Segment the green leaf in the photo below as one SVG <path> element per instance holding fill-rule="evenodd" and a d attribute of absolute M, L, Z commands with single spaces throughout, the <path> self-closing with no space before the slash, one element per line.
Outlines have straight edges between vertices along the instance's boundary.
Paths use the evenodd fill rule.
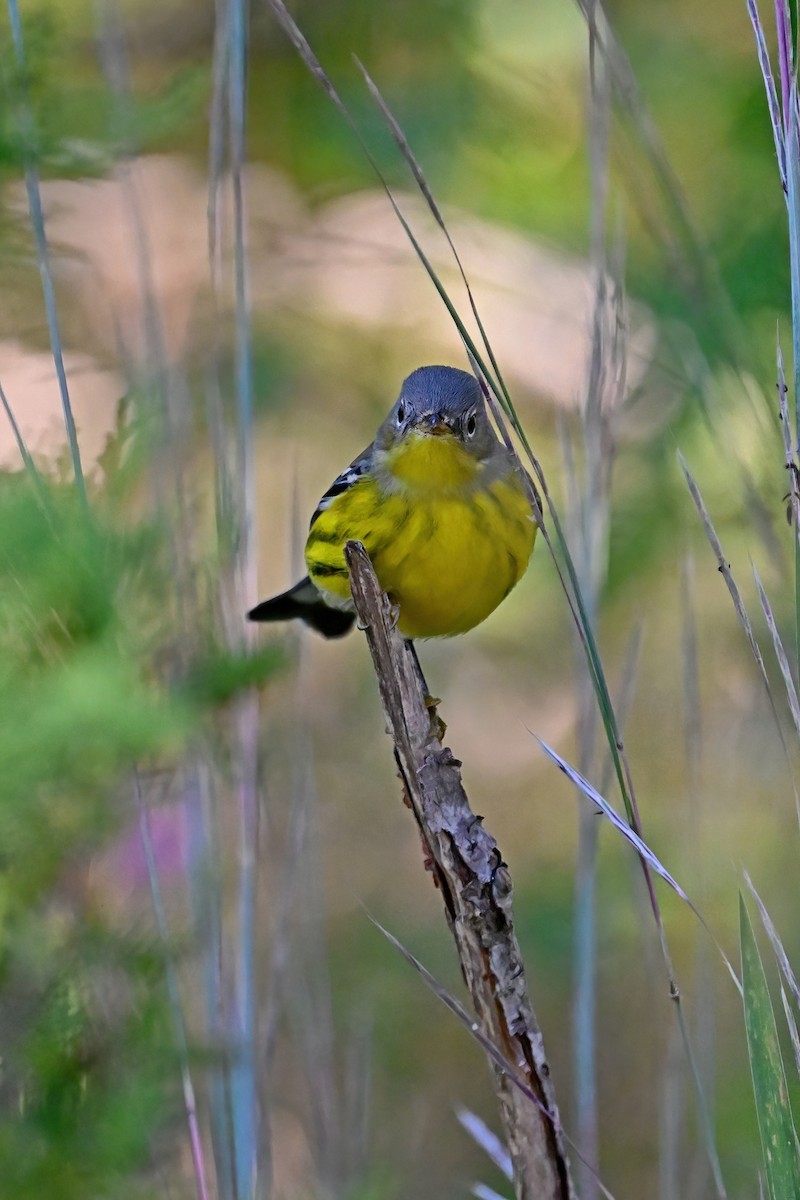
<path fill-rule="evenodd" d="M 247 687 L 262 687 L 271 677 L 286 666 L 287 658 L 282 646 L 273 643 L 248 654 L 238 654 L 213 650 L 202 660 L 198 659 L 192 665 L 183 685 L 184 692 L 190 700 L 201 706 L 223 705 Z"/>
<path fill-rule="evenodd" d="M 800 1200 L 800 1154 L 789 1100 L 786 1076 L 778 1039 L 778 1033 L 764 970 L 745 903 L 740 893 L 740 936 L 745 1024 L 756 1108 L 763 1153 L 765 1172 L 770 1200 Z"/>

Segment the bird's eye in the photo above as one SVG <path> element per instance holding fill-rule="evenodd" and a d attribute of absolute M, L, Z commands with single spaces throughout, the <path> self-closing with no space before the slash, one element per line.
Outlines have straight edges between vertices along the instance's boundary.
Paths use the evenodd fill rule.
<path fill-rule="evenodd" d="M 401 425 L 405 419 L 406 414 L 406 410 L 405 406 L 402 402 L 397 406 L 396 418 L 397 424 Z"/>
<path fill-rule="evenodd" d="M 466 426 L 467 435 L 470 437 L 474 436 L 477 426 L 476 417 L 474 413 L 471 413 L 467 421 Z"/>

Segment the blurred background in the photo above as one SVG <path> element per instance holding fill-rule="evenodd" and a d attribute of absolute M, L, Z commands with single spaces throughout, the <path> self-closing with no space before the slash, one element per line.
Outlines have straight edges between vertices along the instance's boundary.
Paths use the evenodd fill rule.
<path fill-rule="evenodd" d="M 242 852 L 259 819 L 253 993 L 259 1095 L 264 1196 L 465 1197 L 476 1180 L 511 1191 L 454 1116 L 465 1105 L 497 1128 L 489 1079 L 480 1050 L 368 920 L 366 907 L 460 996 L 458 962 L 397 780 L 364 638 L 328 643 L 296 629 L 238 627 L 245 608 L 296 580 L 308 517 L 331 480 L 368 443 L 411 369 L 428 362 L 467 366 L 458 335 L 348 127 L 264 4 L 253 4 L 247 29 L 247 151 L 243 190 L 253 418 L 242 408 L 234 200 L 225 153 L 217 159 L 221 3 L 46 1 L 22 6 L 27 68 L 21 72 L 7 21 L 3 29 L 1 382 L 24 442 L 59 502 L 46 520 L 24 483 L 12 424 L 0 421 L 4 516 L 3 773 L 7 783 L 3 1025 L 16 1065 L 3 1081 L 0 1146 L 16 1196 L 194 1195 L 195 1183 L 179 1081 L 191 1062 L 204 1143 L 214 1132 L 215 1077 L 239 1062 L 226 1034 L 239 952 L 204 986 L 210 948 L 240 936 Z M 442 207 L 519 414 L 595 598 L 596 631 L 613 696 L 624 698 L 625 737 L 647 841 L 691 896 L 726 952 L 738 962 L 738 893 L 748 870 L 796 960 L 797 819 L 788 751 L 676 458 L 680 450 L 700 487 L 775 680 L 779 678 L 751 570 L 756 565 L 794 658 L 793 536 L 785 517 L 787 477 L 775 386 L 776 325 L 791 360 L 787 219 L 746 3 L 615 0 L 606 11 L 619 44 L 606 143 L 602 82 L 591 95 L 587 20 L 570 0 L 306 0 L 291 11 L 333 79 L 462 315 L 468 308 L 453 260 L 359 75 L 357 55 L 394 111 Z M 578 845 L 584 801 L 539 750 L 534 732 L 606 788 L 608 756 L 587 712 L 586 671 L 553 564 L 541 539 L 527 575 L 499 611 L 467 637 L 418 647 L 473 805 L 499 842 L 515 882 L 517 927 L 567 1129 L 580 1126 L 573 1019 Z M 597 1094 L 600 1176 L 616 1197 L 717 1195 L 639 865 L 616 833 L 596 820 Z M 739 997 L 713 944 L 689 910 L 664 889 L 664 921 L 730 1197 L 756 1196 L 759 1146 Z M 66 371 L 95 529 L 81 533 L 24 181 L 39 173 Z M 626 298 L 600 308 L 613 329 L 616 374 L 599 389 L 590 377 L 604 229 L 607 266 Z M 163 974 L 165 943 L 185 1022 L 185 1058 Z M 148 845 L 160 879 L 167 934 L 154 923 Z M 100 1072 L 100 1096 L 89 1119 L 77 1102 Z M 776 719 L 791 733 L 779 688 Z"/>

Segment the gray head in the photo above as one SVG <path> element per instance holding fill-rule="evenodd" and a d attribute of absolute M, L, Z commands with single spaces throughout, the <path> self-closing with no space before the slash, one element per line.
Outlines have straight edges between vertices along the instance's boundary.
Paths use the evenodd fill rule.
<path fill-rule="evenodd" d="M 399 396 L 389 415 L 379 429 L 376 442 L 379 448 L 388 449 L 412 431 L 433 435 L 450 434 L 458 438 L 476 458 L 484 459 L 497 449 L 499 444 L 488 419 L 481 387 L 472 374 L 448 366 L 429 366 L 416 369 L 404 382 Z"/>

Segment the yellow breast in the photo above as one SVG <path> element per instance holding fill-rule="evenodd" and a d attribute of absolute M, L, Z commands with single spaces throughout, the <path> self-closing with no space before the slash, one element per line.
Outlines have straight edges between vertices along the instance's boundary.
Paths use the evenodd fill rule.
<path fill-rule="evenodd" d="M 450 437 L 411 438 L 390 467 L 398 483 L 391 491 L 369 475 L 340 496 L 314 521 L 305 551 L 310 575 L 317 586 L 340 602 L 349 598 L 349 583 L 343 552 L 347 540 L 363 541 L 382 587 L 399 607 L 398 629 L 410 639 L 460 634 L 481 623 L 499 604 L 523 575 L 533 547 L 536 529 L 526 488 L 510 460 L 508 472 L 485 487 L 480 484 L 481 465 Z"/>
<path fill-rule="evenodd" d="M 384 466 L 391 478 L 402 486 L 402 490 L 419 496 L 444 493 L 461 492 L 471 488 L 481 467 L 479 463 L 455 437 L 426 435 L 411 432 L 390 451 L 384 455 Z"/>

